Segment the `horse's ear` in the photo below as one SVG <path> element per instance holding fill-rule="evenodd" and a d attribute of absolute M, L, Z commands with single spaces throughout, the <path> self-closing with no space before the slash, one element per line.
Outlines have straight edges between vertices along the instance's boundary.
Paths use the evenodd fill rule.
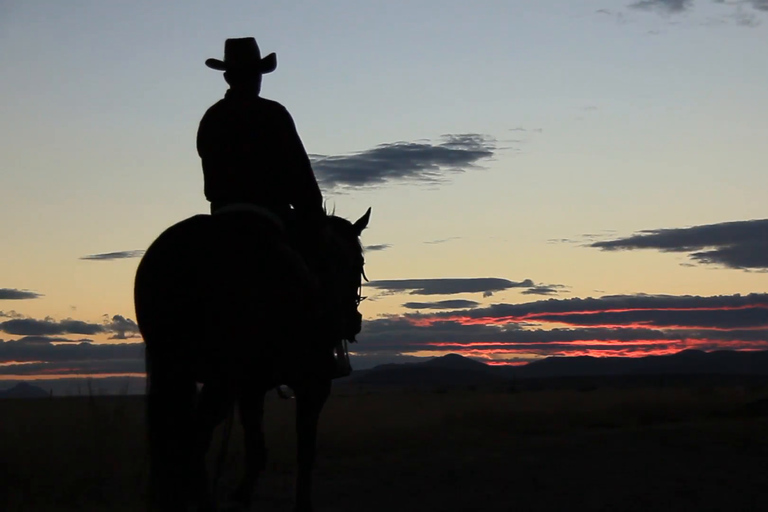
<path fill-rule="evenodd" d="M 365 214 L 354 223 L 353 226 L 359 236 L 362 232 L 367 226 L 370 218 L 371 208 L 369 207 Z"/>

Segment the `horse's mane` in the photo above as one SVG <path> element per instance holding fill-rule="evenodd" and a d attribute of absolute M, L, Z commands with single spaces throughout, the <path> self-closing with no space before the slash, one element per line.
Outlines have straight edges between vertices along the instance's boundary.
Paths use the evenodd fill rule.
<path fill-rule="evenodd" d="M 361 256 L 364 252 L 364 247 L 361 242 L 359 235 L 356 233 L 352 222 L 342 217 L 335 215 L 335 207 L 330 210 L 324 205 L 324 212 L 329 226 L 337 233 L 344 236 L 349 236 L 350 240 L 354 240 Z"/>

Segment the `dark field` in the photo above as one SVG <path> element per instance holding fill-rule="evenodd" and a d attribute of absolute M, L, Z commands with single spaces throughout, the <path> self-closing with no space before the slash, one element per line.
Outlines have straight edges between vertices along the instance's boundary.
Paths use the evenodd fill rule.
<path fill-rule="evenodd" d="M 760 400 L 768 396 L 768 390 L 732 386 L 725 388 L 598 389 L 589 391 L 531 391 L 512 393 L 476 390 L 416 392 L 336 390 L 321 419 L 315 498 L 317 511 L 417 511 L 642 510 L 768 510 L 768 418 Z M 58 511 L 141 510 L 147 466 L 143 440 L 143 398 L 129 396 L 0 401 L 0 487 L 8 504 L 2 510 L 54 510 Z M 290 511 L 294 462 L 293 400 L 279 400 L 272 392 L 267 402 L 266 431 L 270 460 L 260 486 L 261 501 L 253 509 Z M 236 425 L 222 479 L 222 488 L 231 485 L 241 462 L 241 433 Z M 211 463 L 220 449 L 220 434 L 210 454 Z"/>

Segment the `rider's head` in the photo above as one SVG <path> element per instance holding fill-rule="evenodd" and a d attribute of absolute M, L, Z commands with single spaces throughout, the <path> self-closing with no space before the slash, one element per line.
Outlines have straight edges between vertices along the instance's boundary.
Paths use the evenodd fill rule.
<path fill-rule="evenodd" d="M 240 92 L 260 94 L 262 75 L 274 71 L 277 65 L 276 53 L 272 53 L 262 58 L 258 45 L 253 37 L 246 38 L 228 39 L 225 42 L 224 60 L 214 59 L 207 59 L 205 63 L 208 67 L 220 71 L 224 71 L 224 78 L 233 90 Z"/>
<path fill-rule="evenodd" d="M 229 70 L 224 73 L 224 77 L 232 90 L 260 93 L 262 81 L 262 73 L 251 69 L 247 70 Z"/>

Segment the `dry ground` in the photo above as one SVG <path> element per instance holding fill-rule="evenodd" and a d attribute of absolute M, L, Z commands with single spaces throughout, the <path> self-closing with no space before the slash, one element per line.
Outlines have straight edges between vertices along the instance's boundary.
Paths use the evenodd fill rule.
<path fill-rule="evenodd" d="M 487 391 L 336 391 L 322 416 L 315 496 L 318 511 L 534 511 L 609 510 L 613 511 L 768 510 L 768 417 L 744 414 L 744 405 L 768 397 L 766 389 L 728 388 L 671 388 L 577 391 L 534 391 L 514 393 Z M 143 436 L 143 397 L 86 397 L 0 402 L 0 500 L 0 510 L 115 511 L 141 510 L 146 473 Z M 271 457 L 261 487 L 262 500 L 253 510 L 290 510 L 294 452 L 293 401 L 281 401 L 271 394 L 267 402 L 266 433 Z M 241 435 L 235 428 L 222 483 L 229 486 L 241 463 Z"/>

